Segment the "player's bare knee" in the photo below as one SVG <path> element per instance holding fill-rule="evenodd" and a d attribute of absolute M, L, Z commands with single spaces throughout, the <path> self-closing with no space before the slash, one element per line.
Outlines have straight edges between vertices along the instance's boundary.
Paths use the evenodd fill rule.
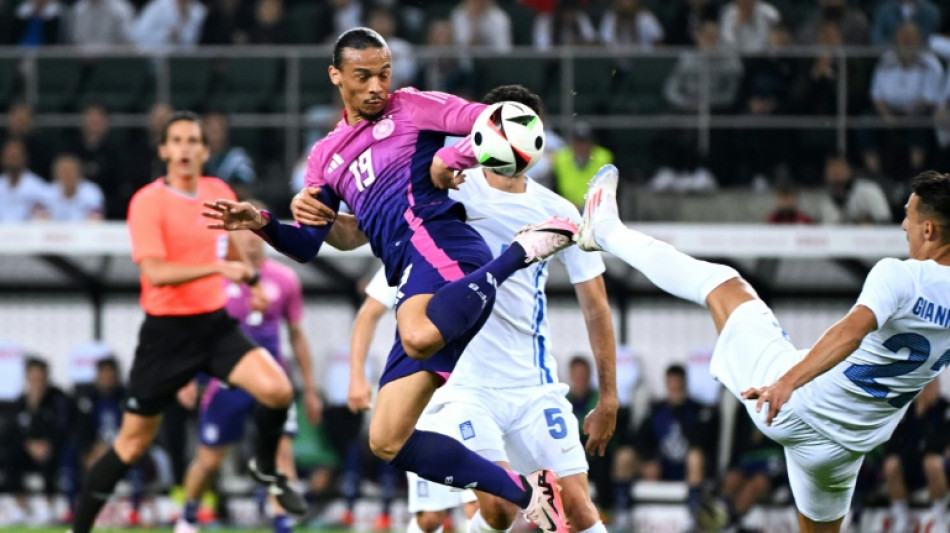
<path fill-rule="evenodd" d="M 902 474 L 902 466 L 899 458 L 895 456 L 888 456 L 885 460 L 883 465 L 883 469 L 885 477 L 891 478 Z"/>
<path fill-rule="evenodd" d="M 369 446 L 372 453 L 378 458 L 388 462 L 392 461 L 398 453 L 401 447 L 395 443 L 392 439 L 376 436 L 371 429 L 369 439 Z"/>
<path fill-rule="evenodd" d="M 424 511 L 416 514 L 417 523 L 420 529 L 427 533 L 433 533 L 439 529 L 443 525 L 446 514 L 444 511 L 440 512 L 432 511 Z"/>
<path fill-rule="evenodd" d="M 279 409 L 289 407 L 293 401 L 293 389 L 288 379 L 276 379 L 261 387 L 258 397 L 256 399 L 266 406 L 272 409 Z"/>
<path fill-rule="evenodd" d="M 479 498 L 480 508 L 480 513 L 485 521 L 492 529 L 501 530 L 505 530 L 513 524 L 518 512 L 518 507 L 514 504 L 496 496 L 487 495 Z"/>
<path fill-rule="evenodd" d="M 116 439 L 113 445 L 116 453 L 125 464 L 131 464 L 139 460 L 146 453 L 152 442 L 152 438 L 147 435 L 126 435 L 124 436 L 120 434 Z"/>
<path fill-rule="evenodd" d="M 943 457 L 938 454 L 930 453 L 925 455 L 923 462 L 924 470 L 929 480 L 930 479 L 940 475 L 945 475 L 945 463 Z"/>
<path fill-rule="evenodd" d="M 624 446 L 617 449 L 614 458 L 612 468 L 612 475 L 615 480 L 628 480 L 634 477 L 636 469 L 636 454 L 632 447 Z"/>

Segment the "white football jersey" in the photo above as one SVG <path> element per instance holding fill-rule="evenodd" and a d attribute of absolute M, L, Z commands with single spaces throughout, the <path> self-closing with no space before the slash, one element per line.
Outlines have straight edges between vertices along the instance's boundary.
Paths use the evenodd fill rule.
<path fill-rule="evenodd" d="M 869 274 L 856 304 L 868 307 L 877 319 L 878 329 L 866 336 L 857 350 L 836 366 L 804 386 L 793 395 L 794 408 L 807 423 L 830 439 L 854 451 L 866 452 L 889 439 L 909 404 L 926 384 L 935 379 L 941 370 L 950 364 L 950 268 L 931 261 L 889 259 L 879 261 Z"/>
<path fill-rule="evenodd" d="M 550 351 L 546 295 L 544 289 L 548 273 L 546 260 L 518 271 L 499 286 L 493 311 L 483 327 L 467 347 L 451 376 L 447 385 L 457 384 L 471 387 L 508 388 L 558 383 L 557 363 Z M 496 258 L 510 244 L 517 231 L 527 225 L 542 222 L 555 215 L 568 218 L 579 224 L 582 218 L 576 207 L 560 196 L 529 179 L 525 193 L 510 193 L 491 188 L 480 168 L 465 170 L 465 183 L 457 190 L 450 191 L 450 198 L 465 204 L 468 223 L 478 231 Z M 554 255 L 565 264 L 571 283 L 576 284 L 594 279 L 606 270 L 600 254 L 584 252 L 574 245 Z M 385 278 L 378 273 L 367 288 L 367 294 L 390 307 L 395 300 L 395 288 L 387 287 Z"/>

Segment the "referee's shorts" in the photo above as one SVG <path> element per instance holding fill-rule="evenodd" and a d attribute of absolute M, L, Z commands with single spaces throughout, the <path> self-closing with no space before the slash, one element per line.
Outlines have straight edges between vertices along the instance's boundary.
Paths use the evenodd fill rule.
<path fill-rule="evenodd" d="M 194 378 L 201 371 L 225 382 L 233 369 L 244 355 L 258 346 L 245 335 L 236 320 L 221 309 L 208 313 L 179 316 L 158 316 L 147 314 L 140 328 L 138 344 L 130 373 L 128 388 L 128 397 L 125 403 L 125 411 L 144 416 L 152 416 L 160 414 L 168 404 L 174 401 L 178 390 Z"/>

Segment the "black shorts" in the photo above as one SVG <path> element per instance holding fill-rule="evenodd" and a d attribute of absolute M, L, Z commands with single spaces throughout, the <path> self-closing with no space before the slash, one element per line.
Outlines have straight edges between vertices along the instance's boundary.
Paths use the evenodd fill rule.
<path fill-rule="evenodd" d="M 240 359 L 257 345 L 244 334 L 236 320 L 230 317 L 223 309 L 203 314 L 180 316 L 156 316 L 147 314 L 139 333 L 139 340 L 130 374 L 128 388 L 129 396 L 125 403 L 126 411 L 144 416 L 153 416 L 161 413 L 168 404 L 174 401 L 178 390 L 202 372 L 226 382 L 229 375 Z"/>

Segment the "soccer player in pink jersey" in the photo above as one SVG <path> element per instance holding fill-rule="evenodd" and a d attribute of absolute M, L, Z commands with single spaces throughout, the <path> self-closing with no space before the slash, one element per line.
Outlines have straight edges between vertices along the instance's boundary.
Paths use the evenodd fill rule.
<path fill-rule="evenodd" d="M 547 531 L 567 532 L 556 476 L 545 469 L 523 477 L 482 458 L 450 437 L 413 428 L 435 389 L 445 382 L 463 350 L 491 313 L 498 284 L 518 270 L 570 245 L 577 226 L 557 217 L 519 232 L 505 252 L 495 259 L 478 233 L 464 222 L 464 206 L 449 199 L 445 189 L 457 185 L 457 171 L 476 166 L 470 138 L 443 149 L 446 135 L 468 135 L 485 105 L 442 93 L 403 89 L 390 95 L 391 53 L 383 38 L 368 28 L 356 28 L 343 33 L 336 42 L 329 74 L 344 102 L 344 117 L 333 131 L 313 146 L 307 163 L 306 186 L 320 188 L 319 199 L 335 213 L 342 200 L 352 209 L 360 229 L 366 236 L 375 254 L 383 260 L 389 284 L 398 285 L 397 337 L 386 364 L 370 429 L 370 446 L 374 453 L 402 470 L 413 471 L 423 478 L 461 488 L 476 488 L 514 502 Z M 280 251 L 302 262 L 313 258 L 334 227 L 285 225 L 250 204 L 224 200 L 208 203 L 208 217 L 217 220 L 210 227 L 232 230 L 253 229 Z"/>

